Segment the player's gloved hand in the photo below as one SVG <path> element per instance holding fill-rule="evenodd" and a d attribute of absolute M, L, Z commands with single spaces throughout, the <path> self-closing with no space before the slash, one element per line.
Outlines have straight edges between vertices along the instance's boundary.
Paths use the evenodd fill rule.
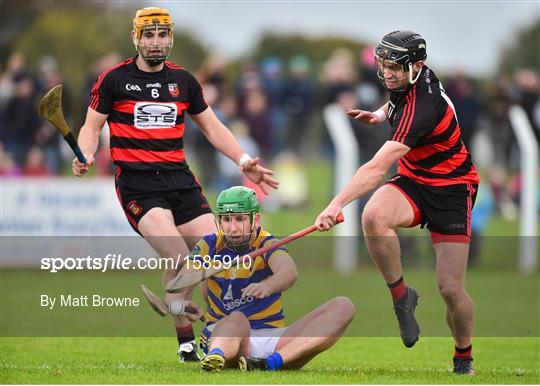
<path fill-rule="evenodd" d="M 374 112 L 367 111 L 356 109 L 350 109 L 352 110 L 347 110 L 347 115 L 365 124 L 373 125 L 377 125 L 378 124 L 382 121 L 378 115 Z"/>
<path fill-rule="evenodd" d="M 265 281 L 257 283 L 252 283 L 242 289 L 242 296 L 243 298 L 247 297 L 252 296 L 258 299 L 262 299 L 268 297 L 274 293 L 274 289 Z"/>
<path fill-rule="evenodd" d="M 257 156 L 257 158 L 245 160 L 240 166 L 240 170 L 245 174 L 248 179 L 255 183 L 260 187 L 264 194 L 268 194 L 268 187 L 273 189 L 277 189 L 279 184 L 277 180 L 272 177 L 274 173 L 272 170 L 265 168 L 260 165 L 260 160 Z"/>
<path fill-rule="evenodd" d="M 322 211 L 317 218 L 314 224 L 319 231 L 326 231 L 330 229 L 338 223 L 337 218 L 343 209 L 338 205 L 331 203 L 327 208 Z"/>
<path fill-rule="evenodd" d="M 84 155 L 87 161 L 86 163 L 82 163 L 76 158 L 73 159 L 72 164 L 72 170 L 75 176 L 81 177 L 82 176 L 88 172 L 89 168 L 89 167 L 93 165 L 95 160 L 93 155 L 84 153 Z"/>

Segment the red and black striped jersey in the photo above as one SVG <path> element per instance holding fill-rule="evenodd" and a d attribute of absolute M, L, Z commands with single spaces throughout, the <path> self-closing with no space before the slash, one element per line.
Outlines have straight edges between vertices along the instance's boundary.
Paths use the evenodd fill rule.
<path fill-rule="evenodd" d="M 457 117 L 452 102 L 445 93 L 440 82 L 432 70 L 424 66 L 417 82 L 402 92 L 391 92 L 389 104 L 389 121 L 392 127 L 391 140 L 403 143 L 412 149 L 398 161 L 398 173 L 405 175 L 420 183 L 433 186 L 441 186 L 457 184 L 479 184 L 479 179 L 470 155 L 463 142 Z"/>
<path fill-rule="evenodd" d="M 183 144 L 185 112 L 196 114 L 203 112 L 208 106 L 205 102 L 200 84 L 188 71 L 166 60 L 163 70 L 155 73 L 144 72 L 135 65 L 135 56 L 104 71 L 92 86 L 90 108 L 102 114 L 109 114 L 107 119 L 110 130 L 110 149 L 113 162 L 120 167 L 131 170 L 152 171 L 173 170 L 184 169 L 186 165 Z"/>

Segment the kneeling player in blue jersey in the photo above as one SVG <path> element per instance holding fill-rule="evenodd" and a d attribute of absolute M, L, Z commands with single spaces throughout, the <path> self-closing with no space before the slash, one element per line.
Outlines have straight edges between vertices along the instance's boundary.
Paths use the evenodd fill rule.
<path fill-rule="evenodd" d="M 296 265 L 284 247 L 280 247 L 252 260 L 241 259 L 230 268 L 208 279 L 203 289 L 208 303 L 208 311 L 205 316 L 207 323 L 201 334 L 201 347 L 206 355 L 201 362 L 202 370 L 219 371 L 225 367 L 239 368 L 244 371 L 259 369 L 264 370 L 295 369 L 301 368 L 318 354 L 328 349 L 340 338 L 355 315 L 355 306 L 347 297 L 339 297 L 330 300 L 286 328 L 282 304 L 282 293 L 293 285 L 298 277 Z M 218 264 L 230 263 L 232 258 L 243 255 L 274 242 L 276 238 L 260 227 L 259 204 L 254 190 L 243 187 L 233 187 L 222 192 L 217 199 L 217 216 L 219 233 L 205 236 L 191 253 L 192 265 L 200 265 L 209 259 Z"/>

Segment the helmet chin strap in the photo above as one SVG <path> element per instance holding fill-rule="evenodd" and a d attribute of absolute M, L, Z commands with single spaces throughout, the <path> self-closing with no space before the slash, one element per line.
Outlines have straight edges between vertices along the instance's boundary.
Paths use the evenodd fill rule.
<path fill-rule="evenodd" d="M 415 78 L 413 80 L 413 66 L 410 62 L 408 66 L 409 68 L 408 74 L 409 82 L 410 84 L 414 84 L 418 80 L 420 76 L 421 70 L 419 70 Z"/>

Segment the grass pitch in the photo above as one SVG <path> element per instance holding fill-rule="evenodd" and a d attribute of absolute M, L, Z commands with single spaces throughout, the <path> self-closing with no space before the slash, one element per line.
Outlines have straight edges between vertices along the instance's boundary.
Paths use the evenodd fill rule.
<path fill-rule="evenodd" d="M 330 297 L 342 295 L 350 296 L 359 309 L 345 336 L 330 350 L 317 357 L 300 371 L 242 373 L 232 370 L 217 374 L 202 373 L 195 364 L 178 364 L 176 356 L 177 345 L 170 321 L 157 316 L 146 303 L 133 310 L 81 310 L 49 311 L 29 306 L 38 303 L 38 294 L 46 287 L 50 294 L 65 292 L 67 287 L 85 293 L 99 292 L 109 294 L 122 293 L 141 296 L 138 287 L 139 282 L 157 285 L 160 275 L 156 272 L 111 272 L 105 275 L 70 272 L 53 275 L 39 272 L 3 270 L 2 275 L 2 328 L 0 370 L 0 382 L 10 384 L 101 384 L 269 384 L 321 384 L 376 383 L 441 384 L 464 383 L 499 384 L 538 384 L 540 380 L 540 318 L 538 298 L 539 275 L 524 277 L 510 271 L 472 270 L 468 276 L 468 287 L 477 305 L 477 319 L 473 353 L 478 375 L 474 377 L 454 376 L 451 372 L 453 344 L 444 321 L 444 307 L 435 287 L 433 270 L 424 268 L 406 269 L 408 280 L 419 290 L 421 297 L 417 312 L 422 331 L 421 340 L 411 349 L 406 349 L 400 341 L 389 294 L 374 268 L 365 267 L 353 275 L 342 277 L 330 271 L 303 269 L 298 282 L 285 297 L 285 309 L 289 323 Z M 198 331 L 202 325 L 198 323 L 194 326 Z M 333 285 L 323 285 L 327 281 Z"/>
<path fill-rule="evenodd" d="M 106 310 L 74 309 L 47 311 L 39 306 L 40 293 L 55 296 L 63 293 L 84 294 L 98 293 L 111 296 L 141 296 L 138 283 L 144 283 L 158 292 L 160 272 L 110 272 L 101 275 L 88 272 L 63 272 L 55 274 L 28 270 L 0 270 L 0 382 L 6 384 L 330 384 L 539 384 L 540 378 L 540 275 L 522 276 L 517 273 L 517 224 L 494 218 L 486 231 L 480 267 L 468 270 L 467 286 L 476 304 L 476 322 L 473 355 L 477 372 L 475 377 L 455 376 L 451 373 L 453 346 L 444 318 L 444 307 L 436 289 L 433 254 L 428 240 L 419 237 L 415 252 L 404 252 L 405 261 L 412 256 L 418 259 L 405 267 L 405 280 L 419 290 L 421 296 L 417 314 L 422 331 L 421 340 L 411 349 L 406 349 L 399 338 L 388 292 L 379 274 L 369 262 L 364 245 L 360 246 L 360 268 L 345 278 L 333 272 L 330 259 L 331 241 L 325 237 L 297 241 L 289 247 L 299 266 L 300 280 L 285 296 L 285 310 L 289 323 L 332 296 L 349 295 L 359 310 L 346 335 L 333 348 L 317 357 L 300 371 L 242 373 L 232 370 L 216 374 L 203 373 L 196 364 L 179 364 L 176 357 L 177 346 L 170 321 L 157 317 L 144 301 L 139 308 Z M 327 165 L 312 163 L 307 169 L 310 185 L 310 201 L 304 210 L 289 211 L 283 210 L 265 216 L 264 225 L 281 237 L 311 223 L 330 199 L 331 173 Z M 414 229 L 413 235 L 427 234 Z"/>
<path fill-rule="evenodd" d="M 540 380 L 538 365 L 539 361 L 539 338 L 479 338 L 475 340 L 476 377 L 456 376 L 451 373 L 451 338 L 422 338 L 413 349 L 406 349 L 398 338 L 349 338 L 345 337 L 331 349 L 317 357 L 300 371 L 263 372 L 242 373 L 238 370 L 229 370 L 218 373 L 203 373 L 196 364 L 179 364 L 175 356 L 176 344 L 174 338 L 2 338 L 2 359 L 0 363 L 0 381 L 5 384 L 19 383 L 62 384 L 100 383 L 115 384 L 283 384 L 354 384 L 358 383 L 407 384 L 537 384 Z"/>

